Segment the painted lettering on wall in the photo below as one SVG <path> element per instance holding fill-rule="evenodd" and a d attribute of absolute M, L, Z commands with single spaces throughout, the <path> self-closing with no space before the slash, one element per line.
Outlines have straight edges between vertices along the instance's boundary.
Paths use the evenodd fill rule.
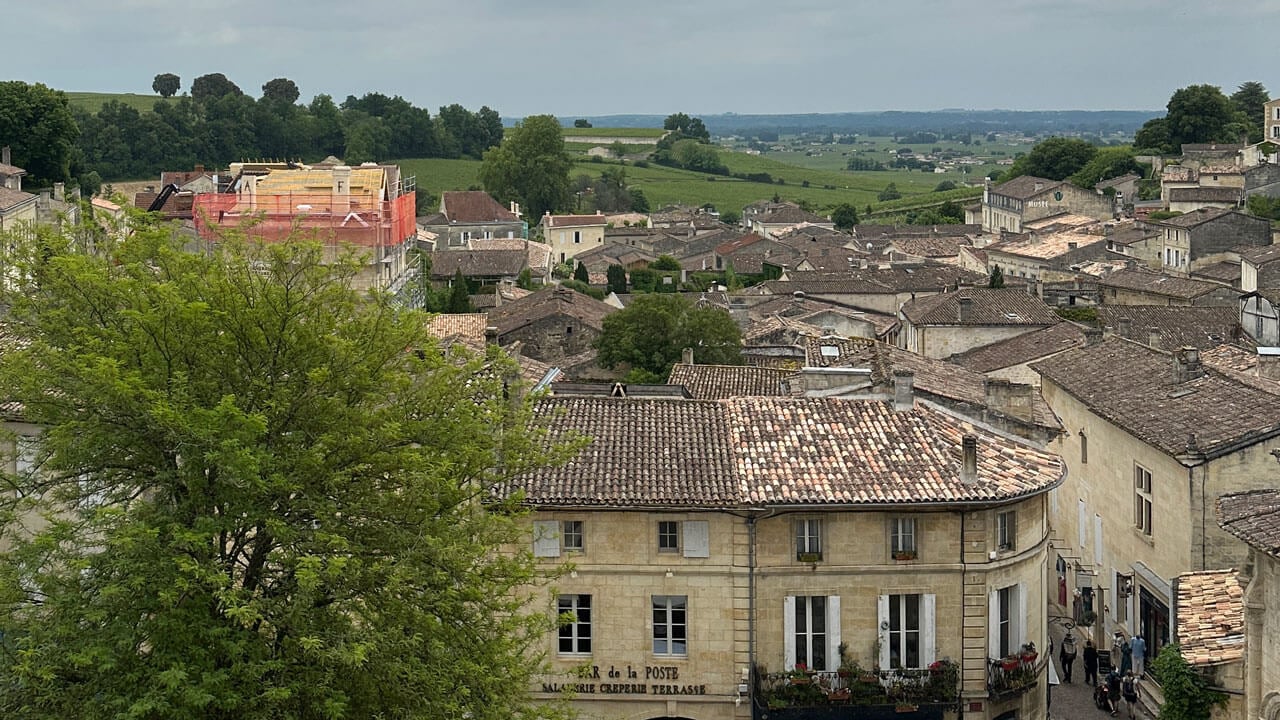
<path fill-rule="evenodd" d="M 646 695 L 707 695 L 706 684 L 655 683 L 646 681 L 680 681 L 679 666 L 644 666 L 642 671 L 630 665 L 620 666 L 609 665 L 606 670 L 595 664 L 582 670 L 579 674 L 579 681 L 562 683 L 548 682 L 541 683 L 541 691 L 545 693 L 556 693 L 571 692 L 578 695 L 609 695 L 613 694 Z"/>

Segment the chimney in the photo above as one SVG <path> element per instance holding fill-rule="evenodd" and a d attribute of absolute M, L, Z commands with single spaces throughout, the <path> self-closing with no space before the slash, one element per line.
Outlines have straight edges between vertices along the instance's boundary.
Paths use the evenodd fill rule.
<path fill-rule="evenodd" d="M 486 345 L 497 345 L 498 343 L 499 329 L 495 326 L 486 326 L 484 332 Z"/>
<path fill-rule="evenodd" d="M 1159 327 L 1148 327 L 1148 346 L 1159 351 L 1161 344 L 1161 333 Z"/>
<path fill-rule="evenodd" d="M 510 201 L 510 212 L 518 218 L 521 216 L 520 205 L 514 201 Z"/>
<path fill-rule="evenodd" d="M 0 163 L 7 165 L 11 165 L 11 148 L 7 145 L 0 148 Z"/>
<path fill-rule="evenodd" d="M 965 434 L 962 439 L 962 461 L 960 477 L 962 484 L 971 485 L 977 483 L 977 449 L 978 439 L 976 435 L 972 434 Z"/>
<path fill-rule="evenodd" d="M 53 190 L 52 195 L 53 199 L 59 202 L 65 202 L 65 184 L 62 182 L 57 182 L 53 184 Z"/>
<path fill-rule="evenodd" d="M 1086 341 L 1086 345 L 1095 345 L 1100 343 L 1103 338 L 1103 333 L 1102 329 L 1094 327 L 1089 327 L 1084 330 L 1084 334 Z"/>
<path fill-rule="evenodd" d="M 1185 346 L 1174 353 L 1175 373 L 1175 382 L 1182 383 L 1203 376 L 1205 372 L 1201 363 L 1198 349 L 1190 346 Z"/>
<path fill-rule="evenodd" d="M 1014 383 L 1008 380 L 984 378 L 983 382 L 984 390 L 984 400 L 988 410 L 992 410 L 1004 415 L 1028 422 L 1033 420 L 1034 387 L 1028 384 Z"/>
<path fill-rule="evenodd" d="M 198 173 L 203 173 L 205 169 L 204 164 L 194 164 L 194 171 Z"/>
<path fill-rule="evenodd" d="M 1258 377 L 1271 380 L 1280 381 L 1280 347 L 1257 347 L 1257 359 L 1256 370 Z"/>
<path fill-rule="evenodd" d="M 1038 181 L 1034 183 L 1034 191 L 1037 192 L 1041 191 L 1044 187 L 1044 183 Z"/>
<path fill-rule="evenodd" d="M 1067 246 L 1068 250 L 1076 250 L 1078 247 L 1078 242 L 1072 241 L 1068 241 Z"/>
<path fill-rule="evenodd" d="M 1127 338 L 1131 338 L 1132 320 L 1128 317 L 1121 317 L 1117 319 L 1117 333 L 1122 337 Z"/>
<path fill-rule="evenodd" d="M 682 363 L 686 365 L 694 365 L 694 353 L 692 347 L 685 347 L 682 351 Z"/>
<path fill-rule="evenodd" d="M 957 299 L 958 305 L 958 316 L 961 323 L 967 322 L 971 318 L 972 298 L 968 297 L 960 297 Z"/>
<path fill-rule="evenodd" d="M 893 370 L 893 389 L 894 393 L 893 408 L 895 412 L 904 412 L 912 410 L 914 406 L 914 373 L 909 370 Z"/>

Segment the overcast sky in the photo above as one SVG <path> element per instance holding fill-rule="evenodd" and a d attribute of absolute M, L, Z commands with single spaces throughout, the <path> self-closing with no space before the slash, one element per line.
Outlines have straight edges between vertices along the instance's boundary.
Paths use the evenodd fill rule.
<path fill-rule="evenodd" d="M 198 75 L 220 71 L 255 98 L 266 80 L 284 76 L 298 83 L 304 102 L 323 92 L 338 99 L 373 91 L 399 96 L 430 110 L 456 102 L 474 110 L 486 104 L 508 117 L 547 112 L 559 115 L 853 112 L 874 110 L 993 109 L 1160 109 L 1178 87 L 1200 83 L 1219 85 L 1229 94 L 1244 81 L 1257 80 L 1280 95 L 1273 33 L 1280 27 L 1280 0 L 1235 0 L 1209 3 L 1187 0 L 880 0 L 628 0 L 288 0 L 226 0 L 198 3 L 169 0 L 36 1 L 6 3 L 2 78 L 44 83 L 63 90 L 148 93 L 156 73 L 178 73 L 185 92 Z"/>

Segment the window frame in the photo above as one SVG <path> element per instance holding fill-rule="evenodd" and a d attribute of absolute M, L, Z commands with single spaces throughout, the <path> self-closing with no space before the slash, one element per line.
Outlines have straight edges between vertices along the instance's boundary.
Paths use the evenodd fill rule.
<path fill-rule="evenodd" d="M 823 560 L 822 539 L 823 523 L 821 518 L 811 517 L 809 518 L 796 518 L 794 526 L 794 535 L 797 561 L 804 562 L 815 562 Z"/>
<path fill-rule="evenodd" d="M 1016 648 L 1017 640 L 1015 636 L 1014 614 L 1013 606 L 1016 602 L 1016 586 L 1007 586 L 998 589 L 997 594 L 999 607 L 997 616 L 998 622 L 997 635 L 998 639 L 998 657 L 1006 657 L 1012 654 Z"/>
<path fill-rule="evenodd" d="M 681 658 L 689 656 L 688 647 L 688 595 L 652 595 L 651 600 L 652 616 L 651 647 L 653 656 L 667 658 Z M 676 650 L 677 641 L 683 645 L 683 650 Z M 665 643 L 665 650 L 660 649 L 660 643 Z M 664 637 L 659 637 L 659 630 L 663 631 Z"/>
<path fill-rule="evenodd" d="M 998 512 L 996 516 L 996 545 L 998 550 L 1004 552 L 1011 552 L 1017 549 L 1017 514 L 1016 510 L 1011 509 L 1004 511 Z"/>
<path fill-rule="evenodd" d="M 1152 475 L 1150 470 L 1135 462 L 1134 467 L 1134 526 L 1139 533 L 1149 538 L 1153 536 L 1153 494 Z"/>
<path fill-rule="evenodd" d="M 565 656 L 588 656 L 592 654 L 592 627 L 593 623 L 591 594 L 570 594 L 558 595 L 557 600 L 557 615 L 572 613 L 574 617 L 572 621 L 560 624 L 557 633 L 557 654 Z M 563 649 L 566 641 L 570 644 L 572 649 Z"/>
<path fill-rule="evenodd" d="M 825 670 L 830 659 L 826 657 L 827 652 L 826 641 L 830 630 L 827 626 L 827 608 L 828 596 L 816 595 L 805 596 L 797 595 L 795 599 L 795 623 L 794 628 L 795 666 L 803 665 L 813 670 Z M 821 653 L 820 662 L 815 662 L 815 648 Z M 821 624 L 820 630 L 813 629 L 816 624 Z"/>
<path fill-rule="evenodd" d="M 922 594 L 889 594 L 889 627 L 887 632 L 889 640 L 889 669 L 915 669 L 923 667 L 924 650 L 924 604 Z M 915 642 L 915 664 L 910 664 L 909 642 L 914 635 Z M 909 627 L 909 608 L 914 604 L 915 620 L 915 628 Z"/>
<path fill-rule="evenodd" d="M 919 544 L 918 539 L 919 527 L 918 518 L 911 516 L 895 516 L 890 518 L 889 531 L 889 548 L 891 556 L 895 559 L 915 559 L 919 557 Z M 899 557 L 899 555 L 909 555 L 910 557 Z"/>
<path fill-rule="evenodd" d="M 679 553 L 681 549 L 680 535 L 681 531 L 681 525 L 680 521 L 661 520 L 658 523 L 658 551 L 662 553 Z"/>
<path fill-rule="evenodd" d="M 581 520 L 563 520 L 561 524 L 561 547 L 564 552 L 575 552 L 580 553 L 585 552 L 585 523 Z"/>

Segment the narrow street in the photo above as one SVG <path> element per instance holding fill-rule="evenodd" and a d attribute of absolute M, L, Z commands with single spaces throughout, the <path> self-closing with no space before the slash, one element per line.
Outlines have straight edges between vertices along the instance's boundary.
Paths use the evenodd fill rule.
<path fill-rule="evenodd" d="M 1082 720 L 1107 718 L 1110 714 L 1095 707 L 1093 699 L 1093 687 L 1086 683 L 1082 660 L 1085 637 L 1076 630 L 1078 653 L 1073 668 L 1072 682 L 1067 684 L 1057 653 L 1070 621 L 1050 613 L 1049 634 L 1053 642 L 1052 663 L 1060 684 L 1052 686 L 1049 716 L 1052 720 Z M 1139 720 L 1154 720 L 1140 704 L 1133 716 Z M 1129 718 L 1129 709 L 1122 700 L 1118 705 L 1117 718 Z"/>

